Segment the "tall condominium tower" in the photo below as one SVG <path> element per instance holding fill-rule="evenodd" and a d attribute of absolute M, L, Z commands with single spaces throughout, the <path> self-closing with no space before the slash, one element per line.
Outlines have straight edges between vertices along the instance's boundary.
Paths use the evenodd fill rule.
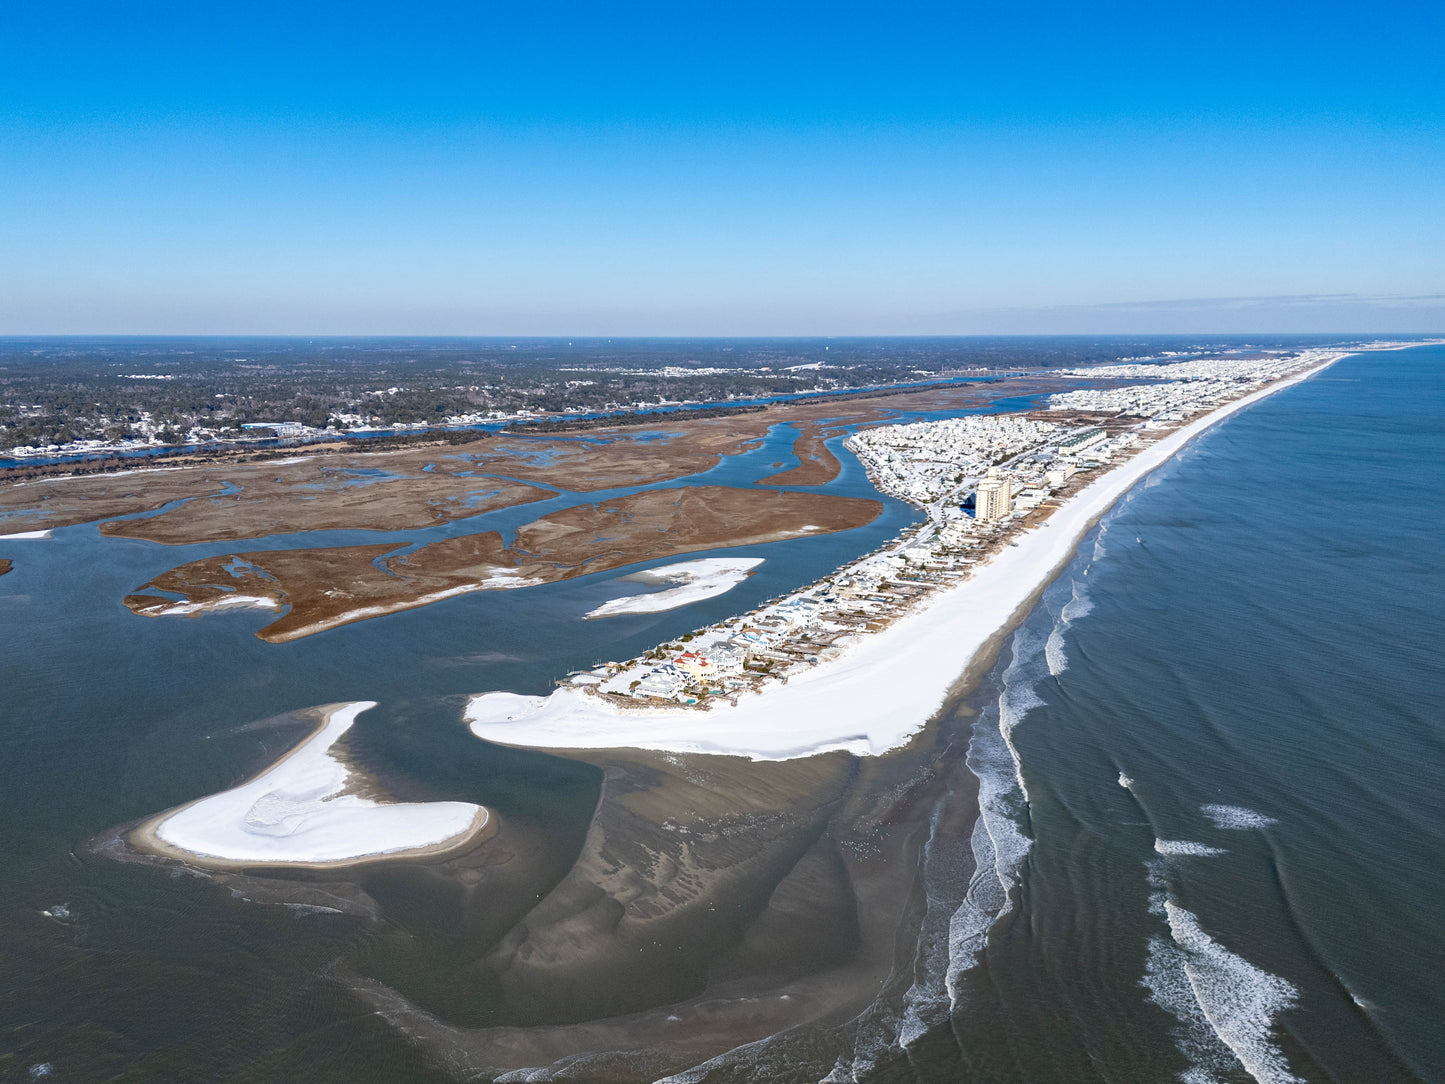
<path fill-rule="evenodd" d="M 975 517 L 978 521 L 987 522 L 1002 519 L 1010 513 L 1012 508 L 1011 480 L 1001 475 L 997 467 L 991 467 L 986 477 L 978 484 L 975 503 Z"/>

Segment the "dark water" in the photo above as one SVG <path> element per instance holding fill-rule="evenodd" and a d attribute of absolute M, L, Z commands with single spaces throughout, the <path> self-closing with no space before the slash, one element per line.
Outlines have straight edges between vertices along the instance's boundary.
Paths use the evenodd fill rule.
<path fill-rule="evenodd" d="M 910 990 L 871 1014 L 837 1055 L 860 1079 L 934 1081 L 1445 1081 L 1445 686 L 1438 657 L 1444 640 L 1445 350 L 1422 349 L 1351 359 L 1218 425 L 1116 508 L 1021 629 L 981 694 L 971 756 L 986 814 L 971 832 L 956 803 L 941 802 L 920 866 L 926 893 Z M 586 765 L 483 746 L 458 721 L 463 695 L 497 687 L 538 693 L 564 671 L 633 652 L 803 583 L 889 537 L 914 514 L 891 501 L 881 521 L 858 531 L 755 548 L 768 562 L 735 592 L 680 611 L 583 623 L 577 617 L 615 592 L 614 573 L 522 592 L 468 596 L 278 647 L 250 636 L 267 617 L 230 613 L 194 621 L 136 619 L 119 598 L 177 562 L 231 549 L 383 540 L 370 532 L 282 537 L 231 547 L 161 547 L 72 527 L 43 542 L 3 544 L 18 565 L 0 586 L 0 1080 L 64 1080 L 439 1080 L 452 1078 L 331 980 L 386 936 L 342 917 L 219 899 L 215 884 L 96 856 L 87 844 L 112 827 L 230 785 L 273 759 L 302 733 L 283 713 L 334 700 L 380 700 L 357 724 L 358 744 L 402 797 L 473 799 L 546 830 L 557 851 L 537 890 L 566 870 L 597 800 L 598 774 Z M 705 481 L 744 485 L 784 460 L 793 433 L 782 429 L 759 451 L 722 463 Z M 792 1079 L 785 1039 L 739 1059 L 743 1079 Z M 507 528 L 582 497 L 560 493 L 554 506 L 503 510 L 441 532 Z M 834 493 L 872 494 L 847 454 Z M 396 532 L 400 544 L 436 533 Z"/>
<path fill-rule="evenodd" d="M 992 765 L 1006 807 L 996 823 L 1019 832 L 1003 863 L 1017 902 L 992 931 L 978 967 L 960 976 L 954 1022 L 967 1079 L 1023 1081 L 1436 1081 L 1445 1079 L 1445 619 L 1445 351 L 1435 348 L 1351 358 L 1214 428 L 1116 509 L 1017 635 L 994 712 L 1016 749 L 1026 811 L 1006 756 Z"/>
<path fill-rule="evenodd" d="M 556 509 L 638 491 L 629 487 L 553 499 L 411 532 L 326 531 L 224 544 L 173 547 L 100 536 L 95 524 L 57 529 L 50 539 L 0 543 L 16 567 L 0 581 L 0 1061 L 0 1080 L 25 1079 L 51 1065 L 56 1079 L 430 1080 L 425 1057 L 333 986 L 332 969 L 379 953 L 376 933 L 336 916 L 225 902 L 211 883 L 114 861 L 93 853 L 91 843 L 110 829 L 229 786 L 271 762 L 306 732 L 289 714 L 312 705 L 362 698 L 380 702 L 353 729 L 355 751 L 402 800 L 474 800 L 536 830 L 556 851 L 534 886 L 539 897 L 565 873 L 584 835 L 598 796 L 599 772 L 576 762 L 485 746 L 460 721 L 466 696 L 492 688 L 540 694 L 568 671 L 629 655 L 798 587 L 881 544 L 919 514 L 891 498 L 876 521 L 856 530 L 748 548 L 765 563 L 732 592 L 679 610 L 585 622 L 580 617 L 606 599 L 639 590 L 613 581 L 659 561 L 520 592 L 482 593 L 346 627 L 284 646 L 264 644 L 251 634 L 271 618 L 259 613 L 210 615 L 199 620 L 139 620 L 120 603 L 124 595 L 167 568 L 202 556 L 239 550 L 394 541 L 403 546 L 494 528 L 503 532 Z M 778 425 L 760 447 L 699 475 L 664 483 L 742 485 L 792 465 L 793 428 Z M 859 463 L 843 451 L 843 470 L 826 492 L 877 498 Z"/>

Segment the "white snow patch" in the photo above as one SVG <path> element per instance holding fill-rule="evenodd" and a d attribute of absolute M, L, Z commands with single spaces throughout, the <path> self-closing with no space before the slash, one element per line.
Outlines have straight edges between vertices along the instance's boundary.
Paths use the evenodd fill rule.
<path fill-rule="evenodd" d="M 471 831 L 486 811 L 480 806 L 461 802 L 383 803 L 344 792 L 350 772 L 344 764 L 329 753 L 332 746 L 374 702 L 358 702 L 331 709 L 322 728 L 261 775 L 233 789 L 193 802 L 158 822 L 154 834 L 165 843 L 198 856 L 262 864 L 328 863 L 345 862 L 442 844 Z"/>
<path fill-rule="evenodd" d="M 22 532 L 0 535 L 0 541 L 12 541 L 49 539 L 51 536 L 51 529 Z"/>
<path fill-rule="evenodd" d="M 276 609 L 279 605 L 276 599 L 263 596 L 252 596 L 236 594 L 227 594 L 217 598 L 196 602 L 185 602 L 176 604 L 156 612 L 153 616 L 188 616 L 200 613 L 235 608 L 245 608 Z"/>
<path fill-rule="evenodd" d="M 623 596 L 609 601 L 586 614 L 586 618 L 598 618 L 623 614 L 654 613 L 673 609 L 725 593 L 743 581 L 762 562 L 762 558 L 709 558 L 680 563 L 626 577 L 633 582 L 674 583 L 679 585 L 656 593 Z"/>

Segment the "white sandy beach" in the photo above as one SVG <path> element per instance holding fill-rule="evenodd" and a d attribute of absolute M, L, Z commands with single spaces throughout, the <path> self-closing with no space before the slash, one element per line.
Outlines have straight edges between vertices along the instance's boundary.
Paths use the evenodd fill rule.
<path fill-rule="evenodd" d="M 238 787 L 195 801 L 159 818 L 139 830 L 167 847 L 195 857 L 203 865 L 208 858 L 230 865 L 240 864 L 309 866 L 350 863 L 366 858 L 428 851 L 471 837 L 486 825 L 488 814 L 484 807 L 462 802 L 401 803 L 387 804 L 346 792 L 350 770 L 329 752 L 361 712 L 376 705 L 371 701 L 332 706 L 318 731 L 268 770 Z"/>
<path fill-rule="evenodd" d="M 739 755 L 761 760 L 782 760 L 842 749 L 860 755 L 879 754 L 908 742 L 942 706 L 948 693 L 973 658 L 1072 557 L 1082 536 L 1124 493 L 1200 433 L 1235 412 L 1318 371 L 1346 355 L 1342 354 L 1227 404 L 1164 437 L 1086 486 L 1039 527 L 1014 534 L 1013 541 L 957 587 L 943 592 L 881 632 L 857 640 L 842 654 L 788 681 L 705 712 L 685 709 L 622 710 L 576 689 L 562 688 L 544 698 L 491 692 L 473 698 L 465 715 L 475 735 L 491 742 L 538 748 L 629 748 Z"/>
<path fill-rule="evenodd" d="M 759 558 L 743 558 L 723 557 L 682 562 L 626 577 L 622 582 L 628 581 L 653 584 L 674 583 L 678 586 L 658 592 L 622 596 L 609 601 L 586 614 L 586 618 L 599 618 L 623 614 L 641 614 L 662 612 L 723 594 L 742 582 L 763 560 Z"/>

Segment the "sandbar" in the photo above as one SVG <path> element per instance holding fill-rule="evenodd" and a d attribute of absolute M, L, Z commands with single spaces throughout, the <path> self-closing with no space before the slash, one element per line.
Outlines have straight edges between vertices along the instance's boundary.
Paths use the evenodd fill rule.
<path fill-rule="evenodd" d="M 645 583 L 674 583 L 678 585 L 659 592 L 628 595 L 610 600 L 586 614 L 586 618 L 598 618 L 623 614 L 657 613 L 680 607 L 725 593 L 743 581 L 762 562 L 761 558 L 724 557 L 703 559 L 671 565 L 630 576 L 627 580 Z"/>
<path fill-rule="evenodd" d="M 330 750 L 372 702 L 356 702 L 323 708 L 321 725 L 310 737 L 265 771 L 238 787 L 194 801 L 153 818 L 130 832 L 130 842 L 142 850 L 183 859 L 192 864 L 222 868 L 277 866 L 330 869 L 373 859 L 438 855 L 476 842 L 491 825 L 486 808 L 463 802 L 385 803 L 348 791 L 354 773 Z"/>

